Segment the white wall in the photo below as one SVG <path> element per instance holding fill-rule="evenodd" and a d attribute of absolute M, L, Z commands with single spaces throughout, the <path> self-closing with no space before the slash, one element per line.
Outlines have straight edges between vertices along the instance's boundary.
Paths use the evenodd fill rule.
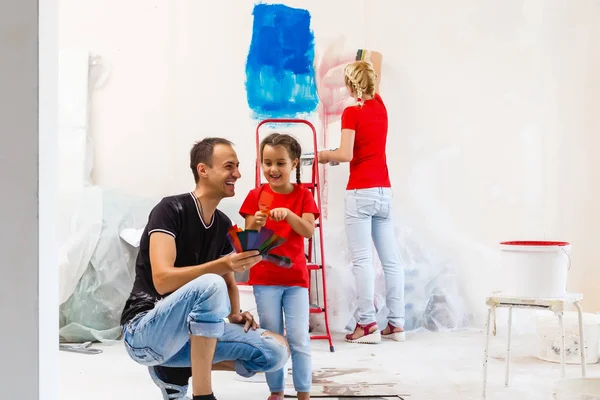
<path fill-rule="evenodd" d="M 340 36 L 345 36 L 348 50 L 366 46 L 384 53 L 382 93 L 390 111 L 389 160 L 394 188 L 399 240 L 409 267 L 431 259 L 457 269 L 464 294 L 478 306 L 471 310 L 481 313 L 485 296 L 499 273 L 496 242 L 507 239 L 556 239 L 573 241 L 574 247 L 569 289 L 586 293 L 585 310 L 600 310 L 600 293 L 595 290 L 595 264 L 600 258 L 594 248 L 594 233 L 600 217 L 595 205 L 600 197 L 594 154 L 599 123 L 593 115 L 600 96 L 597 68 L 600 63 L 600 6 L 593 0 L 570 2 L 533 0 L 485 3 L 473 0 L 419 2 L 383 0 L 345 0 L 322 2 L 286 0 L 285 4 L 309 9 L 313 17 L 312 25 L 319 49 Z M 92 1 L 60 0 L 60 47 L 82 47 L 101 55 L 112 67 L 107 85 L 93 93 L 90 128 L 96 146 L 94 175 L 96 183 L 147 196 L 158 196 L 189 190 L 194 184 L 188 166 L 188 152 L 193 142 L 207 135 L 223 135 L 236 142 L 244 175 L 238 186 L 238 197 L 224 202 L 224 208 L 233 213 L 253 184 L 254 132 L 256 122 L 250 118 L 244 90 L 244 67 L 251 35 L 253 1 L 215 2 L 141 0 L 124 2 L 115 0 Z M 335 249 L 329 260 L 334 267 L 345 268 L 348 263 L 337 247 L 343 246 L 342 211 L 330 209 L 327 228 Z M 329 204 L 341 204 L 348 167 L 329 169 Z M 334 141 L 339 139 L 339 124 L 332 124 L 329 135 Z"/>
<path fill-rule="evenodd" d="M 482 246 L 491 247 L 501 239 L 561 239 L 574 243 L 569 289 L 583 291 L 586 296 L 585 309 L 598 312 L 600 297 L 596 289 L 598 255 L 595 249 L 593 229 L 599 220 L 595 208 L 600 192 L 594 175 L 599 163 L 594 159 L 599 123 L 594 111 L 600 99 L 598 67 L 600 36 L 600 5 L 596 1 L 564 2 L 557 1 L 481 2 L 462 0 L 457 2 L 387 2 L 385 7 L 368 7 L 368 20 L 373 22 L 367 36 L 367 46 L 380 48 L 386 56 L 384 94 L 388 94 L 388 106 L 395 111 L 390 127 L 399 137 L 394 143 L 395 154 L 390 163 L 401 204 L 414 225 L 428 230 L 449 247 L 448 254 L 455 253 L 470 276 L 485 279 L 489 272 Z M 395 25 L 375 22 L 389 20 L 394 15 Z M 398 39 L 390 42 L 391 30 Z M 481 279 L 468 279 L 469 285 Z"/>
<path fill-rule="evenodd" d="M 57 27 L 56 2 L 52 0 L 0 2 L 0 50 L 2 57 L 0 69 L 0 180 L 3 186 L 0 215 L 3 226 L 0 241 L 2 287 L 0 291 L 0 314 L 3 318 L 0 333 L 0 353 L 7 360 L 0 365 L 0 383 L 3 398 L 17 398 L 37 400 L 56 400 L 58 396 L 58 290 L 56 244 L 56 228 L 57 144 L 56 140 L 57 86 Z"/>

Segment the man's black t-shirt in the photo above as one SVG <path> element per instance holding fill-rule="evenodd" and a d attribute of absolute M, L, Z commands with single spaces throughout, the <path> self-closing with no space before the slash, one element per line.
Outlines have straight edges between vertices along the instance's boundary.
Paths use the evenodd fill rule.
<path fill-rule="evenodd" d="M 150 235 L 155 232 L 161 232 L 169 234 L 175 238 L 176 248 L 176 254 L 175 267 L 182 267 L 198 265 L 215 260 L 234 251 L 226 236 L 228 230 L 232 224 L 230 219 L 219 210 L 215 210 L 211 222 L 207 225 L 202 218 L 197 199 L 193 192 L 164 198 L 151 212 L 140 241 L 140 247 L 136 262 L 136 275 L 132 291 L 125 305 L 121 318 L 121 324 L 124 325 L 140 313 L 153 309 L 157 301 L 169 295 L 162 296 L 157 292 L 153 283 L 149 251 Z"/>

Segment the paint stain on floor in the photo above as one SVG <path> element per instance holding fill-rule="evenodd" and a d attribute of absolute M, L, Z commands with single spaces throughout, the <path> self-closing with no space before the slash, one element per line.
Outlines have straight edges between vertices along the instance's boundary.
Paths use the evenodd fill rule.
<path fill-rule="evenodd" d="M 402 392 L 398 386 L 394 382 L 398 381 L 397 377 L 384 371 L 367 368 L 323 368 L 313 371 L 313 377 L 311 393 L 311 397 L 316 398 L 370 398 L 377 399 L 394 398 L 398 399 L 400 395 L 407 395 L 408 393 Z M 286 397 L 295 398 L 295 393 L 292 382 L 288 382 L 286 389 Z"/>

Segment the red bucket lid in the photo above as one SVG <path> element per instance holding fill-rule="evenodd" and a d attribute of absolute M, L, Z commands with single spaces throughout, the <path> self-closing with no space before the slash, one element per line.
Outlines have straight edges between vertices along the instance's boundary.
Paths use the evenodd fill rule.
<path fill-rule="evenodd" d="M 529 246 L 567 246 L 571 244 L 569 242 L 555 241 L 505 241 L 507 242 L 502 242 L 499 244 L 504 245 Z"/>

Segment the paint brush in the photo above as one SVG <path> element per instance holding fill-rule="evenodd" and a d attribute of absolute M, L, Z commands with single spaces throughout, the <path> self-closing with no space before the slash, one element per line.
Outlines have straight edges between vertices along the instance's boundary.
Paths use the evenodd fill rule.
<path fill-rule="evenodd" d="M 263 190 L 260 195 L 258 201 L 259 210 L 264 214 L 268 216 L 270 216 L 270 212 L 272 203 L 274 198 L 274 194 L 267 192 Z"/>
<path fill-rule="evenodd" d="M 314 163 L 315 157 L 315 153 L 313 152 L 302 153 L 300 160 L 302 166 L 312 166 Z M 335 161 L 330 161 L 328 164 L 331 166 L 335 166 L 339 165 L 339 162 Z M 324 150 L 333 151 L 337 150 L 337 148 L 333 149 L 322 149 Z"/>

